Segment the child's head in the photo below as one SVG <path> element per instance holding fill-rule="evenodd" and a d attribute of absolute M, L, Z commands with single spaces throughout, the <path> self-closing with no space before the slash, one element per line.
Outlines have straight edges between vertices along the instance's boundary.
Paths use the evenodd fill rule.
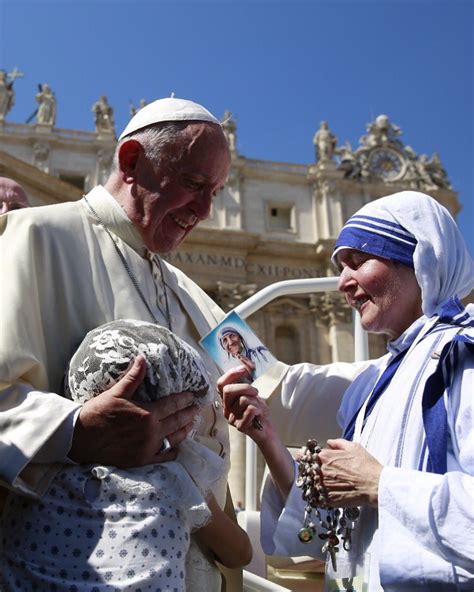
<path fill-rule="evenodd" d="M 133 360 L 139 355 L 143 355 L 147 363 L 147 371 L 143 383 L 136 391 L 134 399 L 143 402 L 150 402 L 173 393 L 188 391 L 195 392 L 197 401 L 204 404 L 208 402 L 206 395 L 210 388 L 208 375 L 203 362 L 199 355 L 193 348 L 167 329 L 151 323 L 134 320 L 117 320 L 105 324 L 89 332 L 81 343 L 69 362 L 64 381 L 66 396 L 78 402 L 84 402 L 110 388 L 125 374 Z"/>

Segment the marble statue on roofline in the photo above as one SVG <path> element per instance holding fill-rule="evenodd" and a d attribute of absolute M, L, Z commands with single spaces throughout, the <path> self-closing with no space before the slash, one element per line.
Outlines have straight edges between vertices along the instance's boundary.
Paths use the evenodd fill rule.
<path fill-rule="evenodd" d="M 368 134 L 361 137 L 360 140 L 360 144 L 369 147 L 389 143 L 399 145 L 403 145 L 397 137 L 401 135 L 402 131 L 400 127 L 392 123 L 387 115 L 381 114 L 372 122 L 368 124 L 367 129 Z"/>
<path fill-rule="evenodd" d="M 115 134 L 115 127 L 113 109 L 109 104 L 106 96 L 102 95 L 97 102 L 94 103 L 91 110 L 95 115 L 95 121 L 96 131 L 100 134 Z"/>
<path fill-rule="evenodd" d="M 8 72 L 4 69 L 0 69 L 0 122 L 4 121 L 6 116 L 14 105 L 15 99 L 15 95 L 13 85 L 16 79 L 23 76 L 23 73 L 19 72 L 16 67 L 12 72 Z"/>
<path fill-rule="evenodd" d="M 434 152 L 430 160 L 426 164 L 426 169 L 431 178 L 435 185 L 441 188 L 447 189 L 451 189 L 452 187 L 447 174 L 446 170 L 442 164 L 438 153 Z"/>
<path fill-rule="evenodd" d="M 360 163 L 356 157 L 351 145 L 347 140 L 343 146 L 335 148 L 334 153 L 335 155 L 339 156 L 340 161 L 337 168 L 343 172 L 345 178 L 354 179 L 360 178 L 362 168 Z"/>
<path fill-rule="evenodd" d="M 316 158 L 317 162 L 328 162 L 332 160 L 335 152 L 337 141 L 337 137 L 330 131 L 327 121 L 321 121 L 320 126 L 313 139 L 316 151 Z"/>
<path fill-rule="evenodd" d="M 226 137 L 230 150 L 233 154 L 237 152 L 237 134 L 236 136 L 237 126 L 235 120 L 234 120 L 230 111 L 225 111 L 222 120 L 222 128 Z"/>
<path fill-rule="evenodd" d="M 55 96 L 49 84 L 44 83 L 39 85 L 39 92 L 37 93 L 35 98 L 39 105 L 36 115 L 37 123 L 43 125 L 54 126 L 56 119 L 56 108 L 57 104 Z"/>
<path fill-rule="evenodd" d="M 147 101 L 145 99 L 141 99 L 138 107 L 134 107 L 136 106 L 130 101 L 130 107 L 129 111 L 131 116 L 133 117 L 137 112 L 147 105 Z"/>

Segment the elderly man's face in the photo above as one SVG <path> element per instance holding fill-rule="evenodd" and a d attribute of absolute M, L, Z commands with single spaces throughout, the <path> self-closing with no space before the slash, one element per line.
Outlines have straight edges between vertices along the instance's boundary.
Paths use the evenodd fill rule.
<path fill-rule="evenodd" d="M 0 214 L 3 214 L 13 210 L 29 207 L 28 200 L 26 194 L 21 186 L 13 180 L 6 178 L 0 178 Z"/>
<path fill-rule="evenodd" d="M 240 353 L 242 346 L 240 336 L 236 333 L 226 333 L 221 340 L 225 350 L 232 355 L 236 355 Z"/>
<path fill-rule="evenodd" d="M 392 340 L 399 336 L 418 318 L 422 315 L 421 302 L 421 292 L 412 269 L 404 265 L 396 263 L 390 260 L 351 249 L 343 249 L 337 255 L 337 260 L 341 273 L 338 285 L 338 289 L 345 294 L 348 304 L 360 313 L 363 328 L 370 332 L 388 334 Z"/>
<path fill-rule="evenodd" d="M 143 155 L 141 159 L 141 166 L 137 167 L 136 192 L 134 210 L 128 214 L 139 230 L 147 248 L 154 252 L 167 252 L 177 247 L 195 226 L 209 216 L 212 200 L 218 191 L 223 187 L 230 168 L 230 157 L 228 147 L 222 130 L 216 125 L 201 123 L 196 123 L 188 126 L 181 134 L 178 141 L 171 143 L 163 149 L 158 168 L 154 171 L 149 160 Z"/>

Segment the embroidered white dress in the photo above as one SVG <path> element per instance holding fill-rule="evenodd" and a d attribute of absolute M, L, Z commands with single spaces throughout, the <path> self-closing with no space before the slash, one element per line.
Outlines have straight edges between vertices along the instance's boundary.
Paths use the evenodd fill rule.
<path fill-rule="evenodd" d="M 210 569 L 197 547 L 190 548 L 190 531 L 205 524 L 211 514 L 196 485 L 180 462 L 147 466 L 127 471 L 97 466 L 65 466 L 41 501 L 16 495 L 8 496 L 4 526 L 4 543 L 0 581 L 5 592 L 27 592 L 53 590 L 60 592 L 85 592 L 165 590 L 180 592 L 187 590 L 217 590 L 220 578 L 216 570 Z"/>

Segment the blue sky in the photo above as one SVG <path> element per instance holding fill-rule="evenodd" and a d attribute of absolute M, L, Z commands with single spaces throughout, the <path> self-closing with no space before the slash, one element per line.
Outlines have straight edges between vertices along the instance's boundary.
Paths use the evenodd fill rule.
<path fill-rule="evenodd" d="M 287 162 L 309 163 L 314 160 L 313 135 L 322 120 L 326 120 L 342 145 L 347 140 L 356 146 L 368 123 L 383 112 L 403 130 L 402 140 L 418 153 L 439 154 L 463 206 L 458 222 L 474 254 L 474 122 L 473 71 L 474 3 L 469 0 L 269 0 L 169 1 L 157 0 L 47 1 L 0 0 L 0 67 L 10 70 L 16 65 L 26 76 L 16 82 L 16 104 L 7 119 L 23 123 L 36 108 L 34 97 L 38 83 L 50 83 L 58 100 L 57 127 L 94 130 L 91 106 L 101 94 L 106 94 L 115 111 L 117 132 L 125 126 L 129 116 L 129 100 L 137 105 L 142 97 L 149 101 L 172 93 L 202 102 L 220 117 L 226 109 L 232 111 L 238 124 L 238 150 L 246 157 Z"/>

